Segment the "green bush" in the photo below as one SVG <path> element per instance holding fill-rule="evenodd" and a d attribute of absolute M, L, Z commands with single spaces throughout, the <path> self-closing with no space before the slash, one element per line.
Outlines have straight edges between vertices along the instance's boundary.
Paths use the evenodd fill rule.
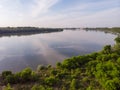
<path fill-rule="evenodd" d="M 5 90 L 15 90 L 10 86 L 9 82 L 5 88 Z"/>
<path fill-rule="evenodd" d="M 12 75 L 12 72 L 10 71 L 3 71 L 2 73 L 2 77 L 5 78 L 9 75 Z"/>
<path fill-rule="evenodd" d="M 45 83 L 50 86 L 54 86 L 58 83 L 58 79 L 54 77 L 50 76 L 52 77 L 45 78 Z"/>
<path fill-rule="evenodd" d="M 7 77 L 6 75 L 5 82 L 8 83 L 14 84 L 16 82 L 15 79 L 14 75 L 8 75 Z"/>
<path fill-rule="evenodd" d="M 44 86 L 40 85 L 34 85 L 31 90 L 46 90 Z"/>
<path fill-rule="evenodd" d="M 31 80 L 31 78 L 32 70 L 29 68 L 24 69 L 21 73 L 21 77 L 22 81 L 27 81 Z"/>

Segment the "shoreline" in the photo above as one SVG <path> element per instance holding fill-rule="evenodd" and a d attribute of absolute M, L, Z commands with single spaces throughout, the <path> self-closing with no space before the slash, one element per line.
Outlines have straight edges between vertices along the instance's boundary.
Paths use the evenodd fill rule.
<path fill-rule="evenodd" d="M 30 35 L 34 34 L 47 33 L 58 32 L 62 32 L 63 30 L 64 29 L 56 28 L 44 28 L 30 27 L 7 27 L 3 28 L 0 28 L 0 37 L 5 36 L 9 36 L 16 35 L 20 36 L 25 35 Z"/>

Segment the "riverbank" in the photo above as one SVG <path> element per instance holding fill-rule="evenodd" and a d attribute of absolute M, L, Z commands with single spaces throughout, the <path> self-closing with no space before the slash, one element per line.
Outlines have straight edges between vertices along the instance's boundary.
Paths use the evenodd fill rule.
<path fill-rule="evenodd" d="M 63 29 L 57 28 L 44 28 L 30 27 L 0 27 L 0 37 L 5 36 L 19 35 L 17 36 L 26 35 L 37 34 L 42 33 L 46 33 L 59 32 L 63 31 Z"/>

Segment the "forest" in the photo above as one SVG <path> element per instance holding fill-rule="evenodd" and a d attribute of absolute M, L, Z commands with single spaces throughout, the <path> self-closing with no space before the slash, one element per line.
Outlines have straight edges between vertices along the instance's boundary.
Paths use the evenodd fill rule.
<path fill-rule="evenodd" d="M 120 38 L 118 34 L 118 37 L 115 38 L 115 42 L 116 42 L 114 46 L 108 45 L 104 46 L 102 50 L 98 52 L 95 52 L 90 54 L 79 56 L 73 57 L 66 59 L 62 62 L 58 62 L 55 67 L 54 67 L 50 65 L 47 66 L 39 65 L 35 71 L 34 71 L 29 67 L 19 72 L 14 73 L 10 71 L 3 71 L 0 76 L 0 89 L 3 88 L 5 88 L 2 90 L 120 90 Z"/>
<path fill-rule="evenodd" d="M 8 36 L 19 35 L 17 36 L 25 35 L 29 35 L 42 33 L 46 33 L 59 32 L 63 31 L 63 29 L 57 28 L 45 28 L 31 27 L 0 27 L 0 37 L 4 36 Z"/>

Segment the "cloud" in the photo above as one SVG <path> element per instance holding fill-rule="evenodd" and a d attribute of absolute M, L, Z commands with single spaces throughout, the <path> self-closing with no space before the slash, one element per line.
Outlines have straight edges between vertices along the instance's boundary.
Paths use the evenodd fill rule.
<path fill-rule="evenodd" d="M 50 26 L 59 27 L 87 27 L 85 26 L 90 27 L 106 27 L 104 26 L 109 27 L 120 26 L 120 22 L 119 20 L 120 12 L 119 12 L 120 10 L 118 2 L 117 4 L 118 0 L 112 1 L 114 0 L 105 0 L 107 1 L 95 2 L 90 2 L 85 4 L 81 4 L 79 3 L 75 5 L 72 5 L 75 7 L 71 7 L 65 8 L 65 9 L 51 15 L 46 15 L 42 17 L 38 18 L 37 22 L 36 20 L 36 25 L 39 26 L 39 25 L 43 26 L 52 27 Z"/>
<path fill-rule="evenodd" d="M 48 12 L 51 7 L 56 4 L 59 0 L 34 0 L 34 3 L 31 8 L 31 12 L 33 17 L 39 16 L 41 13 L 45 13 Z"/>
<path fill-rule="evenodd" d="M 58 14 L 49 16 L 45 16 L 41 18 L 40 18 L 34 23 L 38 26 L 49 27 L 53 26 L 54 27 L 87 27 L 85 26 L 90 27 L 111 27 L 120 26 L 119 15 L 120 17 L 120 8 L 111 8 L 113 9 L 109 9 L 101 11 L 94 13 L 92 13 L 88 15 L 89 14 L 85 14 L 83 13 L 82 15 L 82 12 L 76 12 L 78 13 L 73 12 L 73 13 L 71 12 L 70 14 L 66 13 Z"/>
<path fill-rule="evenodd" d="M 5 26 L 7 25 L 12 26 L 16 26 L 20 25 L 22 26 L 27 25 L 27 26 L 31 25 L 28 23 L 31 22 L 38 17 L 39 17 L 39 15 L 49 12 L 51 7 L 53 7 L 56 3 L 60 1 L 61 0 L 0 0 L 0 21 L 1 21 L 0 25 Z"/>
<path fill-rule="evenodd" d="M 119 14 L 120 9 L 119 0 L 103 0 L 92 2 L 85 2 L 89 0 L 87 0 L 82 2 L 81 0 L 77 1 L 74 1 L 75 2 L 77 3 L 70 3 L 70 2 L 74 2 L 70 0 L 69 2 L 69 5 L 65 3 L 64 4 L 64 0 L 0 0 L 0 25 L 3 26 L 29 26 L 48 27 L 72 27 L 97 26 L 120 26 L 120 21 L 117 20 L 119 20 L 120 12 Z M 62 4 L 60 3 L 63 2 Z M 59 11 L 58 9 L 59 6 Z"/>
<path fill-rule="evenodd" d="M 2 7 L 4 6 L 0 5 L 0 9 L 4 8 Z"/>
<path fill-rule="evenodd" d="M 10 16 L 11 12 L 13 12 L 15 14 L 19 14 L 20 13 L 21 14 L 22 13 L 26 16 L 31 16 L 35 17 L 39 15 L 40 14 L 48 12 L 50 9 L 52 7 L 59 1 L 61 0 L 23 0 L 25 1 L 21 0 L 1 0 L 0 3 L 0 9 L 1 9 L 0 13 L 5 13 L 5 12 L 9 13 Z"/>

